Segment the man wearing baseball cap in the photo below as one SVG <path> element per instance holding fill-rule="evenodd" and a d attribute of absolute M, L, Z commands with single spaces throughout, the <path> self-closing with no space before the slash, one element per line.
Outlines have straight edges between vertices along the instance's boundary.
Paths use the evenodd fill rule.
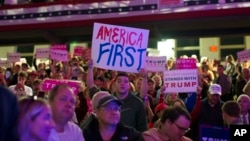
<path fill-rule="evenodd" d="M 126 126 L 121 123 L 120 122 L 120 115 L 121 105 L 122 103 L 114 96 L 105 91 L 99 91 L 93 96 L 92 101 L 93 111 L 95 115 L 84 130 L 83 131 L 84 136 L 86 141 L 94 141 L 105 140 L 103 141 L 110 140 L 123 140 L 138 141 L 143 140 L 143 139 L 140 132 L 131 127 Z"/>
<path fill-rule="evenodd" d="M 221 127 L 225 126 L 223 124 L 222 112 L 221 108 L 224 102 L 220 100 L 221 92 L 221 86 L 217 84 L 211 84 L 208 91 L 207 96 L 207 97 L 202 100 L 201 103 L 200 111 L 198 114 L 197 120 L 194 122 L 191 128 L 194 136 L 193 139 L 194 140 L 202 140 L 200 139 L 199 139 L 199 135 L 196 133 L 199 133 L 200 129 L 199 129 L 201 125 L 204 125 Z"/>

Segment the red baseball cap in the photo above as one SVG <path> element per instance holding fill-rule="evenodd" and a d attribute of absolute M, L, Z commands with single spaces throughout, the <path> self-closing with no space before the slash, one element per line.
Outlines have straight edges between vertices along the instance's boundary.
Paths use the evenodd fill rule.
<path fill-rule="evenodd" d="M 165 103 L 161 103 L 157 105 L 154 110 L 155 112 L 156 113 L 162 110 L 164 110 L 168 107 Z"/>

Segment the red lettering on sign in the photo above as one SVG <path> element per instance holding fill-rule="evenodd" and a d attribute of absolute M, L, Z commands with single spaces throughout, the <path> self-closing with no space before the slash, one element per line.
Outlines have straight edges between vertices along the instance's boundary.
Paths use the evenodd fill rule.
<path fill-rule="evenodd" d="M 103 40 L 108 40 L 110 42 L 123 45 L 124 46 L 136 46 L 141 47 L 143 38 L 143 34 L 142 32 L 138 33 L 133 31 L 129 31 L 125 29 L 116 27 L 113 28 L 102 25 L 98 30 L 97 34 L 96 39 Z"/>

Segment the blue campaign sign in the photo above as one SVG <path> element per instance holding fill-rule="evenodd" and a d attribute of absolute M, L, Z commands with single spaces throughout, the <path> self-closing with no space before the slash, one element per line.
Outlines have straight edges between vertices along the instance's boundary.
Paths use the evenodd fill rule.
<path fill-rule="evenodd" d="M 230 141 L 230 132 L 229 128 L 220 127 L 216 126 L 212 126 L 202 125 L 200 127 L 200 141 Z"/>
<path fill-rule="evenodd" d="M 139 72 L 140 68 L 144 68 L 145 61 L 146 57 L 146 53 L 148 44 L 149 30 L 133 28 L 113 25 L 104 24 L 98 23 L 94 23 L 94 27 L 92 41 L 92 48 L 91 57 L 93 60 L 93 64 L 95 67 L 113 70 L 119 71 L 134 72 Z"/>

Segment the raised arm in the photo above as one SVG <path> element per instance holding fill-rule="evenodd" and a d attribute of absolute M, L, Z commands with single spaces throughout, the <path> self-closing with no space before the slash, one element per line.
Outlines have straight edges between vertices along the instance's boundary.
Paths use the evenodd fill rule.
<path fill-rule="evenodd" d="M 94 78 L 93 73 L 94 69 L 93 65 L 93 61 L 91 58 L 87 63 L 88 68 L 87 73 L 87 87 L 90 89 L 94 87 Z"/>
<path fill-rule="evenodd" d="M 140 75 L 143 79 L 142 78 L 142 82 L 140 90 L 140 96 L 143 100 L 147 95 L 148 93 L 147 80 L 147 71 L 146 73 L 145 69 L 140 69 L 139 74 L 140 72 Z"/>

